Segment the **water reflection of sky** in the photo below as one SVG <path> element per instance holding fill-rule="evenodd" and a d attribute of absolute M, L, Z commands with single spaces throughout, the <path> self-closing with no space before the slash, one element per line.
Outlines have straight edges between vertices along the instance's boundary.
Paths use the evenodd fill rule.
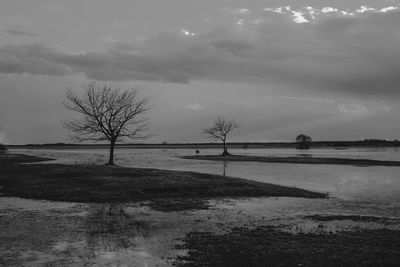
<path fill-rule="evenodd" d="M 160 212 L 135 204 L 84 204 L 10 198 L 2 198 L 0 205 L 0 225 L 4 231 L 0 232 L 0 241 L 8 236 L 9 245 L 0 250 L 0 257 L 7 258 L 8 266 L 171 266 L 177 255 L 185 255 L 185 249 L 179 249 L 179 245 L 187 234 L 194 231 L 204 231 L 216 233 L 226 233 L 237 227 L 275 226 L 281 230 L 296 233 L 334 233 L 338 231 L 351 231 L 359 229 L 388 229 L 399 230 L 400 213 L 388 213 L 380 207 L 361 202 L 332 199 L 283 198 L 256 198 L 233 200 L 217 200 L 209 201 L 213 209 L 178 212 Z M 309 217 L 321 217 L 333 215 L 339 220 L 318 221 Z M 350 215 L 363 215 L 367 220 L 349 220 Z"/>
<path fill-rule="evenodd" d="M 345 200 L 356 201 L 389 208 L 393 206 L 400 207 L 400 167 L 372 166 L 364 167 L 344 165 L 285 164 L 279 163 L 237 162 L 221 162 L 180 159 L 179 156 L 196 154 L 194 149 L 140 149 L 118 148 L 116 152 L 116 163 L 124 166 L 167 169 L 174 170 L 183 170 L 219 174 L 250 179 L 258 181 L 298 187 L 317 191 L 328 192 L 333 196 Z M 33 150 L 14 150 L 18 152 L 60 159 L 55 162 L 71 163 L 94 163 L 101 164 L 106 162 L 108 152 L 104 149 L 37 149 Z M 311 149 L 300 153 L 316 157 L 340 157 L 388 160 L 400 160 L 400 154 L 397 148 L 352 148 L 350 149 Z M 253 155 L 296 156 L 300 152 L 295 149 L 232 149 L 230 153 Z M 217 154 L 221 151 L 214 149 L 201 149 L 200 154 Z"/>

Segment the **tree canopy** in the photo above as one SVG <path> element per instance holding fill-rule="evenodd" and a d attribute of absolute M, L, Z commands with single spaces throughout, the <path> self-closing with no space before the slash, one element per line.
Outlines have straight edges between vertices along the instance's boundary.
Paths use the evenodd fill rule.
<path fill-rule="evenodd" d="M 301 134 L 296 137 L 297 147 L 299 149 L 308 149 L 310 145 L 309 143 L 313 141 L 312 140 L 310 136 L 303 134 Z"/>
<path fill-rule="evenodd" d="M 147 120 L 143 115 L 148 111 L 148 99 L 139 97 L 138 90 L 123 90 L 105 85 L 100 87 L 94 82 L 93 82 L 84 87 L 84 92 L 81 96 L 75 93 L 70 89 L 67 90 L 65 105 L 68 109 L 78 112 L 82 115 L 80 118 L 72 119 L 64 123 L 64 126 L 72 132 L 72 139 L 78 141 L 106 141 L 110 142 L 110 156 L 108 164 L 113 164 L 114 147 L 116 142 L 124 142 L 129 140 L 145 138 L 144 132 L 148 129 Z"/>
<path fill-rule="evenodd" d="M 203 129 L 203 133 L 214 139 L 219 140 L 223 142 L 223 155 L 227 155 L 229 154 L 227 150 L 226 143 L 227 137 L 229 133 L 239 126 L 239 124 L 234 120 L 227 120 L 221 117 L 218 117 L 217 119 L 211 127 L 207 127 Z"/>

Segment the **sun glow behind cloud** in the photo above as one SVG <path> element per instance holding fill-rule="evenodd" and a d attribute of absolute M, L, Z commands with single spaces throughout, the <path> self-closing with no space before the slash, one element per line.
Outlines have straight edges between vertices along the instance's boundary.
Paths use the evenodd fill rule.
<path fill-rule="evenodd" d="M 368 6 L 362 6 L 355 10 L 341 9 L 334 7 L 329 6 L 325 7 L 319 9 L 311 6 L 304 7 L 300 9 L 295 9 L 290 6 L 281 6 L 283 7 L 265 8 L 264 11 L 269 12 L 283 14 L 287 14 L 292 15 L 294 22 L 299 23 L 305 23 L 314 21 L 317 18 L 325 14 L 335 14 L 339 16 L 355 16 L 355 14 L 366 13 L 372 13 L 377 12 L 384 13 L 396 10 L 400 8 L 396 6 L 391 6 L 380 8 L 375 8 Z"/>
<path fill-rule="evenodd" d="M 368 111 L 367 107 L 361 104 L 342 104 L 338 106 L 338 110 L 341 112 L 346 113 L 363 113 Z"/>
<path fill-rule="evenodd" d="M 182 29 L 182 33 L 187 36 L 194 36 L 195 34 L 195 33 L 188 31 L 190 30 Z"/>
<path fill-rule="evenodd" d="M 395 6 L 391 6 L 384 8 L 380 9 L 380 12 L 384 12 L 384 13 L 395 10 L 399 9 L 399 7 Z"/>
<path fill-rule="evenodd" d="M 184 105 L 180 106 L 180 108 L 188 110 L 191 110 L 195 111 L 204 109 L 206 108 L 202 105 L 196 102 L 192 103 L 191 103 Z"/>

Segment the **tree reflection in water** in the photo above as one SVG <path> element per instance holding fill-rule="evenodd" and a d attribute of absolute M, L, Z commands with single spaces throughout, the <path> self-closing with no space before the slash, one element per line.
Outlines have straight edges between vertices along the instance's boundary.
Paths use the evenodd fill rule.
<path fill-rule="evenodd" d="M 116 251 L 135 247 L 134 240 L 138 234 L 142 235 L 147 231 L 145 226 L 141 223 L 134 220 L 134 216 L 126 213 L 124 204 L 117 204 L 114 203 L 110 204 L 104 204 L 97 208 L 91 211 L 87 219 L 87 239 L 88 245 L 92 252 L 99 251 Z"/>
<path fill-rule="evenodd" d="M 299 153 L 295 155 L 298 157 L 305 158 L 312 158 L 312 154 Z"/>
<path fill-rule="evenodd" d="M 223 171 L 222 175 L 225 176 L 226 176 L 226 172 L 228 167 L 228 161 L 224 160 L 223 161 Z"/>

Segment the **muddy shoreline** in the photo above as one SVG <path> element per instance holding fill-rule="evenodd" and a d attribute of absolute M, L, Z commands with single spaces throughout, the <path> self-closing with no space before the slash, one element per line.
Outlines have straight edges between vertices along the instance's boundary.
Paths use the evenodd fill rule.
<path fill-rule="evenodd" d="M 184 159 L 200 160 L 223 161 L 253 162 L 280 163 L 305 164 L 319 164 L 342 165 L 371 166 L 400 166 L 400 161 L 385 161 L 366 159 L 333 158 L 309 157 L 272 157 L 257 156 L 235 155 L 227 155 L 223 156 L 219 155 L 198 155 L 196 156 L 186 156 L 180 157 Z"/>
<path fill-rule="evenodd" d="M 206 232 L 198 232 L 190 233 L 186 238 L 184 248 L 189 250 L 188 256 L 180 257 L 181 262 L 176 266 L 400 266 L 400 231 L 382 230 L 369 230 L 350 232 L 342 232 L 334 234 L 325 233 L 319 234 L 296 234 L 283 232 L 273 227 L 259 227 L 254 229 L 236 228 L 229 233 L 221 235 L 217 235 Z"/>

